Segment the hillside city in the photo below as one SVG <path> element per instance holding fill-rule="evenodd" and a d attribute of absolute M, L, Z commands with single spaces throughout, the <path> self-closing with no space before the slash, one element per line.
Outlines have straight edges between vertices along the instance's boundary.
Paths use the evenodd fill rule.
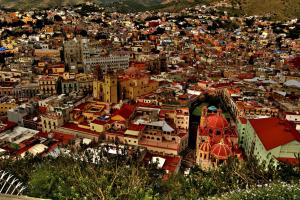
<path fill-rule="evenodd" d="M 250 173 L 262 173 L 258 182 L 254 175 L 250 181 L 238 171 L 233 176 L 238 177 L 238 185 L 243 183 L 243 189 L 249 189 L 260 184 L 276 182 L 273 174 L 281 172 L 294 174 L 278 180 L 297 185 L 291 198 L 284 199 L 300 199 L 299 183 L 300 179 L 300 25 L 298 18 L 275 22 L 270 16 L 233 16 L 221 8 L 232 6 L 226 2 L 184 8 L 181 12 L 170 12 L 157 10 L 132 13 L 109 12 L 93 3 L 29 11 L 0 10 L 0 177 L 1 194 L 22 195 L 56 199 L 125 199 L 196 199 L 197 190 L 181 189 L 190 196 L 184 196 L 175 190 L 176 180 L 165 190 L 157 186 L 173 181 L 175 176 L 190 178 L 195 186 L 200 179 L 212 184 L 218 170 L 234 171 L 232 165 L 236 165 L 235 170 L 243 170 L 240 166 L 255 160 L 252 167 L 261 166 L 260 170 Z M 49 178 L 45 171 L 65 168 L 65 174 L 79 166 L 80 170 L 98 169 L 97 166 L 113 171 L 119 161 L 130 178 L 119 176 L 115 184 L 114 175 L 107 175 L 109 184 L 117 191 L 126 188 L 119 178 L 145 186 L 154 181 L 159 181 L 144 193 L 128 191 L 128 196 L 119 196 L 121 192 L 104 192 L 95 189 L 96 193 L 74 192 L 67 178 L 58 193 L 51 196 L 50 178 L 44 182 L 33 173 L 42 167 L 41 176 Z M 241 197 L 226 197 L 230 189 L 212 190 L 199 198 L 246 199 Z M 95 174 L 95 179 L 81 183 L 85 175 L 73 185 L 98 184 L 102 170 L 85 172 Z M 19 185 L 13 186 L 17 181 L 11 183 L 8 173 L 19 179 Z M 141 170 L 139 177 L 131 178 L 132 169 Z M 44 194 L 36 192 L 32 184 L 42 188 Z M 200 190 L 208 191 L 214 187 L 208 184 Z M 158 195 L 171 192 L 175 197 Z M 280 166 L 286 166 L 285 170 L 275 171 Z M 201 177 L 195 178 L 195 173 L 202 173 Z M 63 192 L 68 190 L 68 196 L 61 196 Z M 224 181 L 229 181 L 229 177 L 224 177 Z M 211 180 L 205 177 L 211 174 Z M 72 168 L 68 163 L 74 163 Z"/>

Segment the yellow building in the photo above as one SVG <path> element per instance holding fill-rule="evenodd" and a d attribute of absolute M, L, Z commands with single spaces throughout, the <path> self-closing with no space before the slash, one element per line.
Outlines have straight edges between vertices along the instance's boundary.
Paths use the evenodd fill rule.
<path fill-rule="evenodd" d="M 63 125 L 64 122 L 63 115 L 60 114 L 55 112 L 48 112 L 50 113 L 43 114 L 41 117 L 42 127 L 42 131 L 45 132 L 49 132 L 56 129 L 57 128 Z"/>
<path fill-rule="evenodd" d="M 142 134 L 145 128 L 145 125 L 137 125 L 133 124 L 125 131 L 124 136 L 124 140 L 126 144 L 137 146 L 139 145 L 139 141 L 142 136 Z"/>
<path fill-rule="evenodd" d="M 86 121 L 90 122 L 107 113 L 108 113 L 109 106 L 106 104 L 102 102 L 96 101 L 89 101 L 84 103 L 83 103 L 74 108 L 73 111 L 70 112 L 70 117 L 72 122 L 76 124 L 81 124 Z"/>
<path fill-rule="evenodd" d="M 90 129 L 93 131 L 95 131 L 99 133 L 102 133 L 107 130 L 111 128 L 114 121 L 108 120 L 110 121 L 105 121 L 96 119 L 94 120 L 90 123 Z"/>
<path fill-rule="evenodd" d="M 48 67 L 51 68 L 47 70 L 49 71 L 51 69 L 53 74 L 63 74 L 65 72 L 65 68 L 64 65 L 57 65 L 55 66 Z"/>
<path fill-rule="evenodd" d="M 34 52 L 34 56 L 41 58 L 42 57 L 60 57 L 60 50 L 54 49 L 35 49 Z"/>
<path fill-rule="evenodd" d="M 22 20 L 24 23 L 33 22 L 37 21 L 30 16 L 24 16 Z"/>
<path fill-rule="evenodd" d="M 6 114 L 7 111 L 11 109 L 16 108 L 17 104 L 16 103 L 8 102 L 4 102 L 0 103 L 0 115 Z"/>
<path fill-rule="evenodd" d="M 14 93 L 14 87 L 1 87 L 0 85 L 0 95 L 3 96 L 12 96 Z"/>
<path fill-rule="evenodd" d="M 95 99 L 99 99 L 101 101 L 109 103 L 118 103 L 117 86 L 117 78 L 116 76 L 111 74 L 107 74 L 104 79 L 103 81 L 95 80 L 93 83 L 93 96 Z"/>
<path fill-rule="evenodd" d="M 183 129 L 188 130 L 189 128 L 189 109 L 187 108 L 180 108 L 176 110 L 176 115 L 174 119 L 175 124 L 177 129 Z"/>
<path fill-rule="evenodd" d="M 119 81 L 120 83 L 121 98 L 131 99 L 135 99 L 138 97 L 154 91 L 158 88 L 159 84 L 157 81 L 150 80 L 150 76 L 148 74 L 140 72 L 137 68 L 131 68 L 126 71 L 124 76 L 120 77 Z"/>
<path fill-rule="evenodd" d="M 94 75 L 90 74 L 81 73 L 79 74 L 74 75 L 76 76 L 75 78 L 78 83 L 79 91 L 87 92 L 89 92 L 87 93 L 92 92 L 93 88 L 93 76 Z"/>
<path fill-rule="evenodd" d="M 44 76 L 39 79 L 39 84 L 40 94 L 47 95 L 56 95 L 57 93 L 57 89 L 58 77 L 56 76 Z"/>

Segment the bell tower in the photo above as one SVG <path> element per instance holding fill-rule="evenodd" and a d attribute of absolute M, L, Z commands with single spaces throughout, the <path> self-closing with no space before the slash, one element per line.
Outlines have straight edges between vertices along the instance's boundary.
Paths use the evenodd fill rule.
<path fill-rule="evenodd" d="M 107 73 L 104 78 L 103 89 L 103 91 L 104 101 L 108 103 L 118 103 L 117 86 L 117 77 L 116 75 L 111 73 Z"/>

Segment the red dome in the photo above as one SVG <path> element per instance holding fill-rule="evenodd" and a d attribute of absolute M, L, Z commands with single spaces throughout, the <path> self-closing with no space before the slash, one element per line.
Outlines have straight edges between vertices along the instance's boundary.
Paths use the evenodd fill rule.
<path fill-rule="evenodd" d="M 220 160 L 224 160 L 228 159 L 228 158 L 231 154 L 231 150 L 228 145 L 223 143 L 224 142 L 221 142 L 212 146 L 211 155 L 212 155 L 216 158 Z"/>
<path fill-rule="evenodd" d="M 228 125 L 229 125 L 227 121 L 222 114 L 211 114 L 213 115 L 209 115 L 206 120 L 206 126 L 211 129 L 214 130 L 216 129 L 221 130 L 228 127 Z"/>
<path fill-rule="evenodd" d="M 211 148 L 211 146 L 209 142 L 210 141 L 207 141 L 203 142 L 200 146 L 200 151 L 209 152 Z"/>

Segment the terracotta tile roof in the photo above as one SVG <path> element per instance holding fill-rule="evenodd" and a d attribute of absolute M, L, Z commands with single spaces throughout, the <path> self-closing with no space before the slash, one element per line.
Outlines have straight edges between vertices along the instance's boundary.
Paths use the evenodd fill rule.
<path fill-rule="evenodd" d="M 74 139 L 75 137 L 74 135 L 66 134 L 55 131 L 51 133 L 53 138 L 57 140 L 58 140 L 64 144 L 68 144 L 70 140 Z M 39 137 L 48 138 L 48 133 L 44 132 L 40 132 L 36 135 Z"/>
<path fill-rule="evenodd" d="M 175 171 L 179 166 L 181 163 L 181 157 L 179 156 L 172 157 L 170 156 L 164 156 L 162 157 L 166 159 L 166 160 L 162 168 L 165 170 L 167 170 L 171 172 L 175 172 Z"/>
<path fill-rule="evenodd" d="M 89 125 L 88 121 L 84 121 L 79 124 L 81 125 L 86 126 L 90 126 Z"/>
<path fill-rule="evenodd" d="M 297 158 L 293 158 L 281 157 L 277 157 L 279 158 L 275 158 L 279 161 L 287 164 L 294 165 L 299 165 L 300 164 L 300 160 Z"/>
<path fill-rule="evenodd" d="M 71 130 L 78 131 L 91 135 L 96 136 L 98 135 L 97 132 L 84 128 L 78 127 L 79 126 L 73 123 L 68 123 L 63 126 L 61 127 L 63 128 Z"/>
<path fill-rule="evenodd" d="M 116 121 L 110 120 L 102 120 L 96 119 L 91 122 L 92 123 L 100 125 L 111 124 L 115 122 Z"/>
<path fill-rule="evenodd" d="M 169 113 L 173 113 L 176 111 L 174 110 L 161 109 L 159 112 L 159 117 L 165 117 L 165 114 Z"/>
<path fill-rule="evenodd" d="M 300 135 L 297 131 L 295 127 L 289 122 L 288 121 L 273 117 L 274 118 L 254 119 L 250 119 L 249 121 L 259 138 L 266 150 L 269 150 L 277 147 L 283 145 L 287 144 L 295 140 L 300 142 Z"/>
<path fill-rule="evenodd" d="M 84 103 L 83 103 L 75 107 L 74 110 L 77 109 L 83 111 L 85 108 L 89 103 L 90 102 L 86 102 Z"/>
<path fill-rule="evenodd" d="M 8 121 L 7 121 L 5 122 L 4 123 L 4 127 L 3 125 L 0 129 L 0 133 L 13 128 L 18 125 L 14 122 Z"/>
<path fill-rule="evenodd" d="M 121 109 L 116 111 L 116 112 L 113 113 L 113 116 L 119 115 L 123 117 L 124 119 L 128 119 L 133 113 L 135 109 L 135 106 L 127 104 L 124 104 L 121 108 Z"/>
<path fill-rule="evenodd" d="M 131 124 L 128 128 L 128 130 L 137 131 L 143 131 L 145 129 L 145 125 L 139 124 L 141 125 Z"/>
<path fill-rule="evenodd" d="M 242 117 L 239 117 L 240 122 L 243 124 L 247 124 L 247 119 Z"/>

